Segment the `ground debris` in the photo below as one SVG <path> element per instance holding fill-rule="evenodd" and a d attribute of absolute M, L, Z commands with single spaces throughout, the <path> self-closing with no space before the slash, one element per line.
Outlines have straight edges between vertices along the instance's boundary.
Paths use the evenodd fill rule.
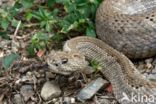
<path fill-rule="evenodd" d="M 79 100 L 83 102 L 88 99 L 89 99 L 94 95 L 95 95 L 100 88 L 104 86 L 106 87 L 107 86 L 109 82 L 101 78 L 97 78 L 97 79 L 91 82 L 84 88 L 78 93 L 77 98 Z"/>
<path fill-rule="evenodd" d="M 47 100 L 51 100 L 52 98 L 59 97 L 61 93 L 61 91 L 58 84 L 57 83 L 53 81 L 54 82 L 46 82 L 43 86 L 41 92 L 41 97 L 46 101 Z"/>

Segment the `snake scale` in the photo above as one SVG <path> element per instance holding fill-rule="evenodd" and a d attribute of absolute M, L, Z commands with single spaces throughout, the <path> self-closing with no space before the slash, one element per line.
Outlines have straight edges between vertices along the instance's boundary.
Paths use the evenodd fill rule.
<path fill-rule="evenodd" d="M 96 29 L 98 37 L 105 42 L 119 51 L 124 53 L 127 57 L 132 58 L 144 58 L 154 56 L 156 53 L 156 4 L 156 0 L 105 0 L 100 6 L 97 11 L 96 16 Z"/>
<path fill-rule="evenodd" d="M 102 68 L 101 72 L 102 72 L 105 77 L 109 80 L 112 85 L 114 94 L 116 98 L 120 104 L 156 104 L 156 82 L 151 81 L 147 79 L 135 68 L 133 64 L 128 58 L 142 58 L 151 57 L 156 55 L 156 26 L 155 28 L 156 22 L 156 0 L 104 0 L 101 4 L 97 11 L 96 16 L 96 29 L 98 37 L 102 40 L 84 36 L 80 36 L 69 40 L 65 43 L 64 47 L 64 51 L 53 51 L 49 54 L 47 58 L 47 62 L 51 70 L 54 72 L 66 75 L 76 71 L 83 71 L 88 65 L 88 61 L 94 59 L 99 63 Z"/>

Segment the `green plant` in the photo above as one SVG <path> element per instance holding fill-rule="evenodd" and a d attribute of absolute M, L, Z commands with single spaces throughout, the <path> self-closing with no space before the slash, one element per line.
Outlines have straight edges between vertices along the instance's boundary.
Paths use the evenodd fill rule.
<path fill-rule="evenodd" d="M 34 11 L 32 14 L 32 16 L 40 22 L 41 23 L 39 23 L 41 28 L 43 28 L 43 26 L 46 30 L 46 31 L 50 32 L 53 27 L 58 21 L 56 16 L 58 12 L 58 9 L 56 9 L 51 12 L 47 11 L 49 10 L 43 9 L 41 6 L 38 11 Z"/>
<path fill-rule="evenodd" d="M 12 26 L 16 28 L 17 24 L 20 20 L 17 20 L 16 17 L 20 12 L 22 8 L 26 8 L 25 9 L 32 6 L 29 5 L 32 5 L 33 1 L 34 0 L 20 0 L 22 1 L 19 0 L 19 1 L 15 3 L 15 5 L 11 7 L 10 5 L 10 7 L 4 6 L 4 7 L 0 9 L 0 28 L 2 28 L 5 33 L 10 25 L 10 28 Z"/>
<path fill-rule="evenodd" d="M 95 71 L 96 72 L 97 72 L 102 69 L 101 65 L 99 64 L 100 63 L 95 60 L 91 60 L 90 64 L 91 66 Z"/>
<path fill-rule="evenodd" d="M 13 62 L 19 58 L 19 55 L 14 53 L 12 53 L 7 56 L 3 57 L 2 62 L 2 64 L 3 68 L 8 69 Z"/>
<path fill-rule="evenodd" d="M 34 56 L 37 50 L 44 50 L 47 46 L 48 42 L 49 44 L 50 39 L 52 36 L 53 35 L 49 35 L 45 33 L 39 32 L 35 34 L 32 38 L 30 44 L 27 49 L 29 53 L 30 56 Z"/>
<path fill-rule="evenodd" d="M 60 25 L 62 27 L 61 32 L 63 33 L 67 33 L 72 30 L 83 31 L 84 31 L 86 35 L 92 36 L 95 37 L 94 24 L 95 13 L 96 9 L 100 2 L 97 0 L 58 0 L 55 2 L 63 4 L 64 6 L 65 11 L 67 14 L 63 19 Z"/>
<path fill-rule="evenodd" d="M 14 27 L 16 28 L 18 21 L 22 22 L 21 28 L 22 27 L 23 31 L 26 26 L 26 28 L 30 27 L 33 29 L 36 28 L 40 31 L 40 29 L 46 33 L 50 33 L 54 34 L 52 38 L 47 35 L 48 34 L 40 33 L 36 33 L 32 38 L 27 51 L 34 54 L 36 49 L 40 49 L 45 48 L 47 44 L 48 46 L 48 41 L 61 41 L 65 36 L 65 38 L 69 36 L 69 34 L 76 34 L 73 32 L 79 32 L 77 33 L 85 34 L 88 36 L 96 37 L 95 30 L 94 22 L 96 9 L 102 0 L 49 0 L 45 3 L 41 5 L 38 5 L 34 4 L 34 0 L 17 0 L 17 1 L 13 7 L 5 9 L 0 9 L 0 29 L 4 31 L 0 34 L 0 36 L 5 37 L 6 37 L 7 33 L 8 27 Z M 19 15 L 19 14 L 23 16 L 21 20 L 21 17 L 19 21 Z M 39 34 L 41 35 L 36 35 Z"/>

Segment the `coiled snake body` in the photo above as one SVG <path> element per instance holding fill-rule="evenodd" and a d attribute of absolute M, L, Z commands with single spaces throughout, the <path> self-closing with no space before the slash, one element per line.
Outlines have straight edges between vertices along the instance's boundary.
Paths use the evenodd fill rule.
<path fill-rule="evenodd" d="M 97 11 L 96 16 L 96 28 L 97 34 L 101 40 L 102 40 L 113 47 L 119 51 L 124 53 L 127 57 L 132 58 L 145 58 L 153 56 L 156 54 L 156 0 L 105 0 L 100 6 Z"/>
<path fill-rule="evenodd" d="M 86 60 L 91 60 L 93 59 L 100 63 L 100 66 L 103 66 L 101 71 L 106 78 L 110 81 L 113 87 L 113 91 L 116 98 L 121 104 L 156 104 L 156 82 L 153 82 L 145 78 L 139 72 L 134 66 L 133 64 L 126 56 L 130 58 L 142 58 L 154 56 L 156 53 L 156 26 L 155 28 L 156 22 L 156 12 L 153 10 L 156 10 L 156 0 L 105 0 L 100 6 L 97 11 L 96 20 L 96 30 L 98 36 L 101 40 L 89 37 L 82 36 L 74 38 L 69 40 L 65 43 L 63 52 L 58 52 L 52 51 L 47 58 L 47 62 L 50 68 L 53 72 L 60 73 L 65 75 L 75 71 L 82 71 L 82 69 L 85 69 L 88 64 Z M 113 49 L 116 48 L 117 50 Z M 124 54 L 120 53 L 123 52 Z"/>

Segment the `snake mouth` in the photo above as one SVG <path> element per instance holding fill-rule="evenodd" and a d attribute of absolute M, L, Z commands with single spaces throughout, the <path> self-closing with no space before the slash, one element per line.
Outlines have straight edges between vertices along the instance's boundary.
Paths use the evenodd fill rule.
<path fill-rule="evenodd" d="M 67 71 L 61 70 L 59 68 L 55 68 L 54 66 L 49 64 L 50 71 L 57 74 L 66 75 L 70 75 L 72 73 Z"/>
<path fill-rule="evenodd" d="M 56 65 L 51 64 L 49 60 L 47 60 L 48 68 L 49 66 L 50 71 L 57 74 L 66 75 L 70 75 L 72 73 L 67 71 L 61 70 L 61 68 L 54 66 Z"/>

